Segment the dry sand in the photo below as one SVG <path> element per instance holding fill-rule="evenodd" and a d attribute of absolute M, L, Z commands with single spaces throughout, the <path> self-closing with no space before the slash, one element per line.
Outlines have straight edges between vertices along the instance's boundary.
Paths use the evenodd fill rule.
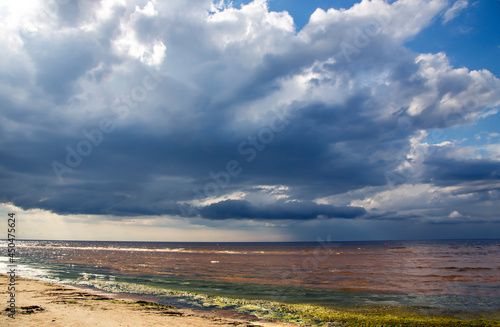
<path fill-rule="evenodd" d="M 41 327 L 45 326 L 58 327 L 81 327 L 86 326 L 99 327 L 97 326 L 108 327 L 128 326 L 132 327 L 145 326 L 194 327 L 239 327 L 261 326 L 266 327 L 274 327 L 293 326 L 289 324 L 254 321 L 243 319 L 230 318 L 213 312 L 201 312 L 145 303 L 141 305 L 136 301 L 127 301 L 119 299 L 116 295 L 92 291 L 70 286 L 18 278 L 16 282 L 16 305 L 17 313 L 14 319 L 8 317 L 8 305 L 7 301 L 10 297 L 8 291 L 8 277 L 0 274 L 0 291 L 1 297 L 0 327 L 18 326 L 27 327 Z"/>

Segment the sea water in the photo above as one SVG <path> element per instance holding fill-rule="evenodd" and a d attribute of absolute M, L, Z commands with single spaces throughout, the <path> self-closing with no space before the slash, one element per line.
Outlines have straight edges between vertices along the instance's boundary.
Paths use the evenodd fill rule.
<path fill-rule="evenodd" d="M 415 306 L 479 312 L 500 310 L 500 240 L 381 241 L 353 242 L 234 243 L 107 242 L 97 241 L 45 241 L 25 240 L 16 242 L 18 276 L 100 287 L 114 292 L 146 293 L 158 295 L 158 302 L 189 305 L 182 292 L 186 292 L 245 299 L 254 299 L 293 303 L 305 303 L 336 306 L 391 305 Z M 7 241 L 1 241 L 0 271 L 7 271 Z M 165 297 L 169 290 L 178 292 Z"/>

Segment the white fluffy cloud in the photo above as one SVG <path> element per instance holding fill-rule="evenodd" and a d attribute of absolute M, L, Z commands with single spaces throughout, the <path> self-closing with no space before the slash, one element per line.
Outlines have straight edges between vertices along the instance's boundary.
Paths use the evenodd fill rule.
<path fill-rule="evenodd" d="M 469 6 L 468 0 L 458 0 L 454 2 L 453 6 L 446 10 L 447 11 L 443 14 L 442 19 L 443 24 L 445 24 L 457 17 L 460 13 L 462 11 Z"/>

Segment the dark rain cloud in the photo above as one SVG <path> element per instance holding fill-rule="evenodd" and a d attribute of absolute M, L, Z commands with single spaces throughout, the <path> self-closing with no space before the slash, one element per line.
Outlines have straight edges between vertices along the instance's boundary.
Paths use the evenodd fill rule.
<path fill-rule="evenodd" d="M 482 159 L 475 159 L 461 160 L 453 158 L 438 158 L 432 158 L 426 161 L 425 170 L 425 177 L 427 181 L 437 185 L 454 185 L 463 182 L 481 181 L 486 182 L 492 182 L 496 181 L 500 182 L 500 162 L 494 160 Z"/>
<path fill-rule="evenodd" d="M 337 207 L 329 205 L 324 205 L 311 202 L 286 202 L 280 201 L 271 205 L 256 206 L 247 201 L 235 200 L 226 200 L 199 208 L 200 213 L 202 217 L 212 219 L 265 219 L 274 220 L 278 219 L 285 220 L 304 220 L 315 219 L 321 216 L 328 218 L 355 218 L 365 214 L 366 211 L 362 208 L 356 207 Z"/>
<path fill-rule="evenodd" d="M 24 209 L 39 208 L 62 214 L 89 214 L 122 217 L 152 215 L 180 215 L 210 219 L 309 220 L 318 218 L 366 218 L 367 209 L 349 204 L 351 200 L 368 198 L 373 193 L 410 182 L 441 186 L 498 180 L 498 161 L 489 157 L 479 160 L 455 157 L 451 160 L 438 152 L 424 154 L 425 160 L 409 175 L 391 178 L 413 148 L 412 139 L 421 131 L 471 123 L 477 115 L 500 103 L 499 81 L 488 71 L 457 70 L 450 66 L 444 54 L 423 55 L 409 51 L 402 43 L 431 22 L 441 9 L 425 5 L 429 2 L 414 0 L 422 5 L 422 14 L 417 17 L 408 11 L 390 17 L 386 26 L 359 46 L 361 29 L 377 22 L 373 17 L 388 5 L 363 1 L 359 16 L 318 11 L 308 25 L 297 33 L 284 12 L 280 17 L 255 2 L 253 10 L 227 9 L 209 17 L 209 2 L 157 4 L 115 4 L 106 19 L 95 14 L 100 5 L 74 1 L 51 11 L 54 21 L 37 21 L 38 31 L 28 38 L 16 29 L 21 45 L 5 43 L 7 66 L 1 66 L 0 85 L 1 118 L 0 123 L 0 183 L 0 202 L 10 202 Z M 406 220 L 422 217 L 393 208 L 385 218 Z M 443 198 L 441 216 L 449 214 L 457 203 Z M 279 196 L 258 185 L 287 186 Z M 112 132 L 98 130 L 103 119 L 113 125 Z M 331 198 L 331 204 L 316 204 L 320 198 Z M 57 177 L 53 162 L 64 166 Z M 227 171 L 229 162 L 237 163 L 231 174 Z M 373 219 L 383 219 L 384 214 L 374 212 Z M 356 50 L 346 54 L 345 43 Z M 230 194 L 240 194 L 238 199 L 227 200 Z M 199 204 L 211 196 L 211 205 Z M 71 167 L 67 158 L 79 162 Z M 159 64 L 151 64 L 163 55 Z"/>

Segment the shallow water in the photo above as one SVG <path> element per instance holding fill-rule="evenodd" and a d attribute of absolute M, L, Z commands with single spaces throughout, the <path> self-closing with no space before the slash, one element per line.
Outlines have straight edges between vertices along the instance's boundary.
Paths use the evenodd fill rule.
<path fill-rule="evenodd" d="M 500 310 L 500 240 L 454 240 L 449 241 L 323 242 L 299 243 L 173 243 L 151 242 L 91 242 L 69 241 L 17 241 L 16 246 L 20 273 L 26 277 L 41 278 L 70 282 L 106 281 L 110 284 L 123 282 L 169 289 L 241 298 L 274 300 L 284 302 L 350 306 L 369 304 L 426 306 L 447 309 L 482 311 Z M 6 244 L 2 244 L 2 256 L 6 255 Z M 0 260 L 0 266 L 6 266 L 5 258 Z"/>

